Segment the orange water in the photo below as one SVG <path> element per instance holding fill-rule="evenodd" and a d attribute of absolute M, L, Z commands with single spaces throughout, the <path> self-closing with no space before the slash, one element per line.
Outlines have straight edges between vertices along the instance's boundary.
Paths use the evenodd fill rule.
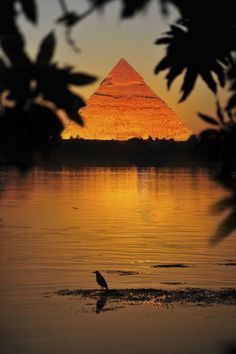
<path fill-rule="evenodd" d="M 209 326 L 215 326 L 210 335 L 217 340 L 219 336 L 222 312 L 229 322 L 222 333 L 222 340 L 235 331 L 235 310 L 208 310 L 197 312 L 198 320 L 194 320 L 194 312 L 183 313 L 175 312 L 172 318 L 168 310 L 128 310 L 102 314 L 99 318 L 94 314 L 78 314 L 77 304 L 66 299 L 44 298 L 42 293 L 63 288 L 97 288 L 92 270 L 101 270 L 112 288 L 136 287 L 173 288 L 182 286 L 191 287 L 236 287 L 236 267 L 222 265 L 226 262 L 236 262 L 236 240 L 234 236 L 229 237 L 218 245 L 213 247 L 209 245 L 209 239 L 216 229 L 222 217 L 209 215 L 209 207 L 227 193 L 210 179 L 204 170 L 173 169 L 99 168 L 86 168 L 78 170 L 47 171 L 35 170 L 22 177 L 13 171 L 1 171 L 0 216 L 0 281 L 1 285 L 0 296 L 0 326 L 3 354 L 68 353 L 91 352 L 112 353 L 104 345 L 95 350 L 100 326 L 110 333 L 110 339 L 118 340 L 116 331 L 122 331 L 122 313 L 127 322 L 137 330 L 129 337 L 121 337 L 131 346 L 126 351 L 122 348 L 122 353 L 156 353 L 155 330 L 148 321 L 158 321 L 158 315 L 162 316 L 171 322 L 165 324 L 167 333 L 175 335 L 182 317 L 187 318 L 193 331 L 209 322 Z M 150 332 L 137 347 L 133 346 L 137 333 L 142 332 L 142 326 L 147 329 L 147 323 Z M 191 266 L 187 268 L 156 268 L 152 266 L 167 263 L 181 263 Z M 176 352 L 166 340 L 166 346 L 160 353 L 178 353 L 179 348 L 176 340 Z M 118 272 L 106 273 L 112 270 L 134 271 L 135 275 L 120 276 Z M 90 325 L 93 332 L 94 345 L 83 340 L 88 336 Z M 186 353 L 195 353 L 194 348 L 186 347 Z M 144 348 L 148 337 L 150 347 L 148 352 Z M 207 314 L 216 318 L 211 320 L 204 319 Z M 178 282 L 180 285 L 169 285 L 165 282 Z M 203 353 L 205 340 L 201 339 Z M 117 346 L 112 352 L 120 353 Z M 211 351 L 207 345 L 206 353 Z"/>

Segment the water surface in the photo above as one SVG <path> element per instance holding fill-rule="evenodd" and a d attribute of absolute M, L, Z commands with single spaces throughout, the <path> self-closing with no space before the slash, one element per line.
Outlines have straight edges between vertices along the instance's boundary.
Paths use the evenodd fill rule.
<path fill-rule="evenodd" d="M 234 307 L 220 305 L 214 308 L 182 309 L 176 307 L 174 311 L 161 307 L 148 305 L 103 312 L 99 314 L 82 306 L 80 300 L 54 296 L 45 297 L 45 293 L 65 288 L 76 289 L 92 289 L 97 287 L 92 271 L 101 270 L 112 288 L 158 288 L 174 289 L 182 287 L 199 287 L 219 289 L 223 287 L 236 287 L 236 272 L 235 237 L 230 237 L 215 247 L 209 245 L 209 240 L 222 217 L 209 215 L 209 207 L 226 193 L 208 177 L 206 171 L 184 169 L 86 168 L 78 170 L 45 171 L 35 170 L 22 177 L 13 171 L 1 171 L 2 190 L 0 196 L 0 262 L 1 338 L 3 354 L 24 353 L 110 353 L 111 349 L 105 346 L 105 336 L 111 346 L 113 341 L 120 341 L 120 346 L 112 349 L 113 353 L 155 353 L 157 345 L 160 353 L 199 353 L 191 343 L 197 342 L 196 330 L 199 334 L 198 342 L 202 353 L 216 353 L 234 338 L 236 312 Z M 208 342 L 204 337 L 206 330 L 211 338 Z M 95 304 L 91 302 L 91 309 L 95 309 Z M 170 336 L 173 340 L 169 343 Z"/>

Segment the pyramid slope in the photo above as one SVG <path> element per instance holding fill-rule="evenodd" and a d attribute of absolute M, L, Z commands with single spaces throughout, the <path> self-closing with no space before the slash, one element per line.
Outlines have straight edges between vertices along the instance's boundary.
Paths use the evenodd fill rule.
<path fill-rule="evenodd" d="M 187 140 L 192 132 L 186 127 L 172 110 L 167 106 L 165 102 L 156 95 L 145 83 L 143 79 L 130 65 L 126 60 L 121 59 L 102 82 L 97 90 L 89 99 L 86 106 L 79 111 L 85 122 L 85 128 L 80 128 L 76 135 L 78 135 L 82 138 L 86 139 L 115 140 L 127 140 L 134 137 L 146 139 L 151 136 L 154 139 L 162 139 Z M 71 133 L 67 132 L 68 136 Z"/>

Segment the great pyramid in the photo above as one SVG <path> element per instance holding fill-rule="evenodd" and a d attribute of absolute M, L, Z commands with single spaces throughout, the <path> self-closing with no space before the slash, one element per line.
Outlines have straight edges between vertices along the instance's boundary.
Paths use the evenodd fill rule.
<path fill-rule="evenodd" d="M 102 82 L 96 92 L 87 100 L 87 106 L 81 109 L 80 113 L 84 120 L 85 127 L 76 129 L 76 133 L 70 128 L 65 132 L 67 136 L 73 135 L 77 135 L 83 139 L 116 140 L 127 140 L 134 137 L 146 139 L 149 137 L 161 139 L 172 139 L 180 141 L 187 140 L 191 134 L 191 132 L 161 98 L 156 95 L 145 83 L 143 79 L 131 66 L 126 60 L 121 59 Z"/>

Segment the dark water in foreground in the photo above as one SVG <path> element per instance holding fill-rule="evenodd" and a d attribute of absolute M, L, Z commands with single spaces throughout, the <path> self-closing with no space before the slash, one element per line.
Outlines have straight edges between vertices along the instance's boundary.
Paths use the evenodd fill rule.
<path fill-rule="evenodd" d="M 54 292 L 64 288 L 77 289 L 92 289 L 97 288 L 92 271 L 101 270 L 113 289 L 149 288 L 173 290 L 190 287 L 219 289 L 229 287 L 236 287 L 236 241 L 233 235 L 216 247 L 209 246 L 209 239 L 221 218 L 208 214 L 209 206 L 226 193 L 209 178 L 204 171 L 183 169 L 88 168 L 74 171 L 33 171 L 22 178 L 13 172 L 2 171 L 1 178 L 3 189 L 0 195 L 0 283 L 0 346 L 2 354 L 72 353 L 226 353 L 226 347 L 234 342 L 236 325 L 236 306 L 220 304 L 188 305 L 173 302 L 169 306 L 165 304 L 139 301 L 140 307 L 126 301 L 115 304 L 101 298 L 101 311 L 97 311 L 98 297 L 59 296 Z"/>

